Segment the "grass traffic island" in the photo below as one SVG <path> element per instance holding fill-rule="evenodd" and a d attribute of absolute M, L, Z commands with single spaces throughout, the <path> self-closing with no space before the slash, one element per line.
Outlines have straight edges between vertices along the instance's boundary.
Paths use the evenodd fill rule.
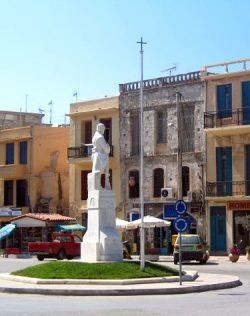
<path fill-rule="evenodd" d="M 145 267 L 144 271 L 140 271 L 140 262 L 124 262 L 102 263 L 88 263 L 78 262 L 56 261 L 40 264 L 10 273 L 12 275 L 44 279 L 107 279 L 123 279 L 146 278 L 158 277 L 177 276 L 179 272 L 175 269 L 150 262 L 145 262 Z"/>

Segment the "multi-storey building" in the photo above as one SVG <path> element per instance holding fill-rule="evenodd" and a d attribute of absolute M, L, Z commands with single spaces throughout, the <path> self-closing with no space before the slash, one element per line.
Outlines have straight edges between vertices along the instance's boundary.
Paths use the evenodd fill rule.
<path fill-rule="evenodd" d="M 242 253 L 245 253 L 245 246 L 250 244 L 250 128 L 250 72 L 247 68 L 250 59 L 236 61 L 207 66 L 204 68 L 203 77 L 206 83 L 206 89 L 207 93 L 206 102 L 206 111 L 204 115 L 204 122 L 207 139 L 207 161 L 206 184 L 207 215 L 208 223 L 208 239 L 211 246 L 211 251 L 215 253 L 227 253 L 228 249 L 235 243 L 239 244 Z"/>
<path fill-rule="evenodd" d="M 38 125 L 42 124 L 42 119 L 44 116 L 44 114 L 38 113 L 34 113 L 9 111 L 0 111 L 0 128 L 12 128 L 17 127 Z"/>
<path fill-rule="evenodd" d="M 4 214 L 0 213 L 0 220 L 4 221 L 6 209 L 17 208 L 24 214 L 30 211 L 35 212 L 50 212 L 54 213 L 59 212 L 62 214 L 67 211 L 69 206 L 68 199 L 68 175 L 67 148 L 69 144 L 69 127 L 51 127 L 43 125 L 36 125 L 13 128 L 0 129 L 0 209 Z"/>
<path fill-rule="evenodd" d="M 109 161 L 110 177 L 111 186 L 116 195 L 116 209 L 118 216 L 122 216 L 121 212 L 120 187 L 120 164 L 119 141 L 119 124 L 118 97 L 109 97 L 100 99 L 83 102 L 74 103 L 70 105 L 70 146 L 68 149 L 68 158 L 70 169 L 69 191 L 70 209 L 70 215 L 77 218 L 77 221 L 87 227 L 87 200 L 88 196 L 87 179 L 88 173 L 92 171 L 92 163 L 91 159 L 92 151 L 92 139 L 98 123 L 102 123 L 106 126 L 104 137 L 111 147 L 110 157 Z"/>
<path fill-rule="evenodd" d="M 151 234 L 151 242 L 164 253 L 167 246 L 169 253 L 171 249 L 171 235 L 176 234 L 173 223 L 177 216 L 175 209 L 175 204 L 178 198 L 177 193 L 178 189 L 177 184 L 181 182 L 183 197 L 187 203 L 189 216 L 189 232 L 197 231 L 205 237 L 205 222 L 203 198 L 203 185 L 205 154 L 205 137 L 203 125 L 203 118 L 205 95 L 204 84 L 200 78 L 200 72 L 189 73 L 143 81 L 143 108 L 144 124 L 143 128 L 144 140 L 144 181 L 143 185 L 144 199 L 144 214 L 166 219 L 172 222 L 170 231 L 163 229 L 155 229 Z M 140 129 L 139 125 L 140 99 L 140 82 L 120 84 L 120 99 L 119 103 L 120 119 L 120 144 L 121 166 L 121 188 L 123 205 L 126 218 L 130 220 L 140 216 L 139 184 L 140 180 Z M 179 106 L 180 111 L 181 135 L 178 136 L 177 109 L 176 93 L 180 94 Z M 178 172 L 178 150 L 182 151 L 182 170 Z M 163 198 L 161 194 L 162 188 L 166 188 L 168 196 Z"/>

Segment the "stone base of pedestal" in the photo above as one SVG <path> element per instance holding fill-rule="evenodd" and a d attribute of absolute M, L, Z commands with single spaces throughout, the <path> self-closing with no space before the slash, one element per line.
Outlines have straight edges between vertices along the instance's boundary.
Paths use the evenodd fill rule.
<path fill-rule="evenodd" d="M 88 228 L 81 245 L 81 260 L 85 262 L 110 261 L 122 261 L 123 258 L 122 245 L 120 237 L 115 225 L 115 196 L 113 192 L 109 190 L 93 190 L 89 192 L 88 201 Z"/>

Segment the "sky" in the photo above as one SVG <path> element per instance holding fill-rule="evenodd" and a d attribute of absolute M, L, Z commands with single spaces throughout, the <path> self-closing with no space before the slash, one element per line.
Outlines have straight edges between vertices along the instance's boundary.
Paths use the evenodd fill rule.
<path fill-rule="evenodd" d="M 45 115 L 44 122 L 56 124 L 68 123 L 68 118 L 64 115 L 70 112 L 70 103 L 76 101 L 75 92 L 77 92 L 77 101 L 86 101 L 119 94 L 119 84 L 140 80 L 140 46 L 137 42 L 142 38 L 145 43 L 143 57 L 144 79 L 148 79 L 168 76 L 170 72 L 165 70 L 175 66 L 176 70 L 171 74 L 178 74 L 200 70 L 205 65 L 240 59 L 250 58 L 249 21 L 250 1 L 244 0 L 103 0 L 0 0 L 0 110 L 33 112 L 38 114 L 40 108 Z"/>

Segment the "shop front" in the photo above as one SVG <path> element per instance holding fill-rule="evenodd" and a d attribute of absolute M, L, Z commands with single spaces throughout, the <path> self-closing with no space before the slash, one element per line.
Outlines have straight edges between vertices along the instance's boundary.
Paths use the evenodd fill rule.
<path fill-rule="evenodd" d="M 4 207 L 0 208 L 0 229 L 4 228 L 4 227 L 10 223 L 11 223 L 11 220 L 16 217 L 21 215 L 22 213 L 21 209 L 17 208 L 11 208 Z M 0 238 L 0 251 L 1 253 L 5 251 L 4 250 L 8 244 L 9 239 L 11 239 L 11 233 L 9 238 Z"/>
<path fill-rule="evenodd" d="M 245 254 L 245 250 L 246 246 L 250 245 L 250 201 L 232 201 L 234 202 L 229 202 L 227 206 L 228 211 L 232 211 L 233 223 L 233 243 L 238 245 L 239 249 L 240 247 L 241 254 Z"/>
<path fill-rule="evenodd" d="M 13 233 L 8 239 L 8 248 L 18 249 L 18 252 L 23 254 L 28 253 L 28 242 L 41 241 L 52 241 L 52 233 L 57 230 L 58 225 L 76 224 L 76 219 L 74 218 L 64 216 L 57 214 L 33 213 L 29 213 L 24 215 L 17 217 L 11 220 L 11 223 L 15 225 L 16 229 Z"/>

